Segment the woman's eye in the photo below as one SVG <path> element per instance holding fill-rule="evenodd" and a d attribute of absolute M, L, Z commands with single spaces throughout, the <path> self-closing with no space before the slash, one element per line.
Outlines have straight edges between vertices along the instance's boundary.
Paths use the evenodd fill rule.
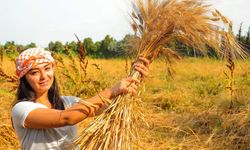
<path fill-rule="evenodd" d="M 31 72 L 31 75 L 35 75 L 39 72 Z"/>
<path fill-rule="evenodd" d="M 51 68 L 50 67 L 46 67 L 45 70 L 49 71 Z"/>

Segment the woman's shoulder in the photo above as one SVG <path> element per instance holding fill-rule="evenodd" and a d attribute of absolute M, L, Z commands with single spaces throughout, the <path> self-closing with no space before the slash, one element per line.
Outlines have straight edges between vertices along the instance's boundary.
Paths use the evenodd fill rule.
<path fill-rule="evenodd" d="M 24 122 L 28 114 L 33 110 L 39 108 L 48 108 L 44 105 L 39 103 L 35 103 L 30 101 L 22 101 L 17 103 L 13 106 L 12 111 L 12 116 L 13 124 L 24 127 Z"/>
<path fill-rule="evenodd" d="M 12 108 L 12 113 L 16 114 L 14 113 L 20 114 L 21 112 L 25 112 L 30 111 L 37 108 L 48 108 L 44 105 L 39 103 L 37 103 L 30 101 L 23 101 L 16 103 Z"/>
<path fill-rule="evenodd" d="M 62 99 L 65 107 L 66 109 L 72 106 L 76 103 L 80 101 L 80 98 L 75 96 L 61 96 Z"/>
<path fill-rule="evenodd" d="M 12 109 L 14 110 L 20 108 L 24 109 L 34 107 L 41 107 L 48 108 L 44 105 L 39 103 L 37 103 L 30 101 L 22 101 L 18 102 L 14 105 Z"/>

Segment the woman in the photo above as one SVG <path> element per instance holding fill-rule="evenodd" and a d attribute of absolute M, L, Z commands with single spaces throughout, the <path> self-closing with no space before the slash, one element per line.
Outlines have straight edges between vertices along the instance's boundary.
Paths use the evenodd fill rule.
<path fill-rule="evenodd" d="M 76 135 L 76 128 L 75 124 L 87 118 L 100 113 L 107 107 L 103 102 L 100 97 L 111 99 L 123 93 L 129 93 L 136 94 L 139 81 L 130 77 L 123 79 L 110 88 L 106 89 L 95 96 L 86 100 L 89 103 L 95 105 L 95 108 L 78 103 L 80 98 L 69 96 L 60 96 L 54 73 L 55 62 L 50 52 L 40 48 L 33 48 L 23 51 L 16 60 L 16 73 L 20 80 L 17 95 L 17 101 L 12 110 L 12 117 L 13 125 L 20 142 L 22 150 L 57 149 L 67 150 L 72 148 L 72 141 Z M 136 63 L 132 66 L 140 72 L 143 78 L 147 76 L 149 63 L 147 59 L 143 58 L 139 58 L 143 63 Z"/>

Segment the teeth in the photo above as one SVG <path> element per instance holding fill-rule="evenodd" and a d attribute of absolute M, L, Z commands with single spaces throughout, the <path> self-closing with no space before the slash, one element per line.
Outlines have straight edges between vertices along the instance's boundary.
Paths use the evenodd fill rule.
<path fill-rule="evenodd" d="M 49 82 L 47 81 L 39 84 L 43 84 L 41 85 L 46 84 Z"/>

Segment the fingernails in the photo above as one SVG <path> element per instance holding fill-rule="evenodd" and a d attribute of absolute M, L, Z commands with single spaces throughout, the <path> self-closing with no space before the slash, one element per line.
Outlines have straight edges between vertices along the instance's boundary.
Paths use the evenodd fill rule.
<path fill-rule="evenodd" d="M 127 91 L 130 92 L 130 88 L 128 86 Z"/>
<path fill-rule="evenodd" d="M 140 80 L 136 79 L 135 81 L 138 83 L 140 83 Z"/>

